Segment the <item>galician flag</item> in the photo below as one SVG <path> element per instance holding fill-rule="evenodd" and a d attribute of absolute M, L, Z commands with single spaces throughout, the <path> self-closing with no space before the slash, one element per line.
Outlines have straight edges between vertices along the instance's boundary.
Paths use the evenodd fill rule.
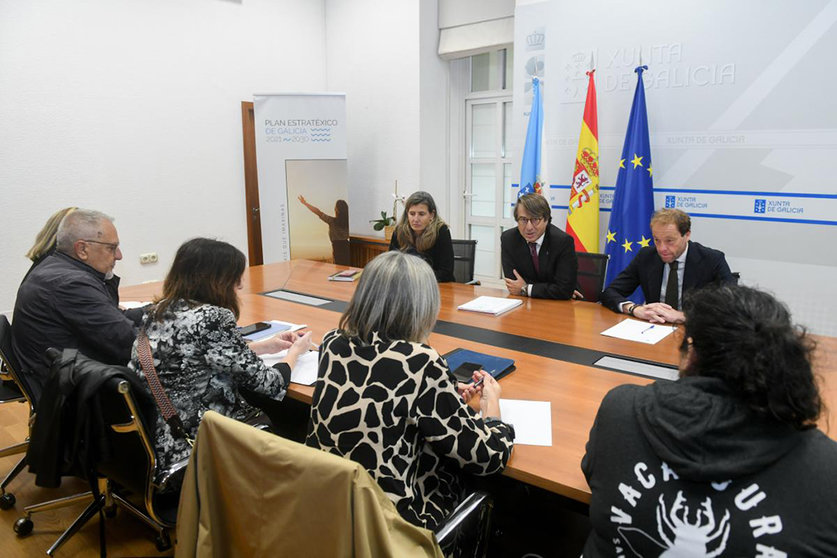
<path fill-rule="evenodd" d="M 585 106 L 583 116 L 573 177 L 571 186 L 567 217 L 566 232 L 574 238 L 575 250 L 579 252 L 598 252 L 599 228 L 599 178 L 597 116 L 596 95 L 594 76 L 595 69 L 586 73 L 589 79 Z"/>
<path fill-rule="evenodd" d="M 611 213 L 606 239 L 605 252 L 610 255 L 606 278 L 606 285 L 610 283 L 627 265 L 641 248 L 651 245 L 650 219 L 654 210 L 651 156 L 646 106 L 642 73 L 648 66 L 640 66 L 635 69 L 638 79 L 619 167 Z M 638 288 L 630 299 L 638 303 L 643 303 L 642 290 Z"/>
<path fill-rule="evenodd" d="M 521 175 L 518 196 L 534 193 L 541 193 L 541 151 L 543 119 L 542 101 L 540 91 L 540 79 L 533 77 L 533 100 L 528 124 L 521 165 Z"/>

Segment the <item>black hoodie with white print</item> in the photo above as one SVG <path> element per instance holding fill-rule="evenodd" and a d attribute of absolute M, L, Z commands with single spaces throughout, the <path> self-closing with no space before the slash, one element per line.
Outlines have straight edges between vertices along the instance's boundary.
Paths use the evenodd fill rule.
<path fill-rule="evenodd" d="M 675 382 L 662 381 L 646 386 L 625 385 L 612 390 L 603 400 L 590 435 L 582 467 L 592 492 L 590 511 L 592 529 L 583 556 L 672 557 L 754 556 L 759 557 L 837 556 L 837 444 L 818 429 L 798 430 L 779 422 L 757 417 L 729 391 L 721 379 L 688 376 Z"/>

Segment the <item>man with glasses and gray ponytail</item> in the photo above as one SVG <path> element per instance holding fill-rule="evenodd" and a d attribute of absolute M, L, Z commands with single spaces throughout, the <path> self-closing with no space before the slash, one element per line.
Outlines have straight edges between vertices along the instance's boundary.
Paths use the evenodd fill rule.
<path fill-rule="evenodd" d="M 536 298 L 571 299 L 576 285 L 577 259 L 572 237 L 551 223 L 551 213 L 549 202 L 541 194 L 527 194 L 518 198 L 514 211 L 514 217 L 518 227 L 503 232 L 501 236 L 502 265 L 506 286 L 510 294 Z"/>
<path fill-rule="evenodd" d="M 130 352 L 142 314 L 140 309 L 124 311 L 118 307 L 118 277 L 113 274 L 115 263 L 122 258 L 118 235 L 112 218 L 96 210 L 77 209 L 63 218 L 58 228 L 56 252 L 47 257 L 25 278 L 18 291 L 12 324 L 13 350 L 38 399 L 48 376 L 49 368 L 44 356 L 47 348 L 76 348 L 87 356 L 108 364 L 126 364 L 130 358 Z"/>

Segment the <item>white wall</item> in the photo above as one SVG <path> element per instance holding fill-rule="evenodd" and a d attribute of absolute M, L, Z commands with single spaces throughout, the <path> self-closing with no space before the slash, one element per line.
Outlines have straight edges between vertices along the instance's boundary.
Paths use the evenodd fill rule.
<path fill-rule="evenodd" d="M 163 279 L 177 248 L 185 239 L 202 234 L 227 240 L 246 252 L 240 102 L 257 93 L 300 91 L 339 91 L 347 93 L 348 159 L 352 233 L 374 234 L 368 221 L 392 206 L 393 183 L 397 178 L 402 195 L 423 188 L 435 196 L 443 218 L 455 221 L 458 216 L 448 214 L 450 141 L 448 132 L 447 63 L 438 58 L 438 9 L 435 0 L 247 0 L 243 3 L 218 0 L 88 0 L 81 2 L 0 0 L 0 181 L 2 221 L 10 232 L 0 248 L 0 312 L 11 311 L 18 284 L 29 264 L 23 256 L 48 215 L 59 208 L 74 205 L 99 209 L 115 216 L 125 259 L 116 266 L 124 284 Z M 138 255 L 156 250 L 159 263 L 140 267 Z"/>
<path fill-rule="evenodd" d="M 605 231 L 617 171 L 636 80 L 634 71 L 641 50 L 648 71 L 644 74 L 656 207 L 675 204 L 693 215 L 692 239 L 724 251 L 733 270 L 741 273 L 742 283 L 769 290 L 790 306 L 796 320 L 818 334 L 837 335 L 837 241 L 837 185 L 837 112 L 833 107 L 837 81 L 831 69 L 837 41 L 837 1 L 742 0 L 734 3 L 717 0 L 681 3 L 676 11 L 664 0 L 644 0 L 633 4 L 600 1 L 580 3 L 569 0 L 549 0 L 517 9 L 515 100 L 523 98 L 525 63 L 535 54 L 527 49 L 528 37 L 545 32 L 544 91 L 546 162 L 554 210 L 553 219 L 563 226 L 587 84 L 585 73 L 592 52 L 597 63 L 596 79 L 602 198 L 601 226 Z M 577 25 L 581 20 L 597 22 L 594 26 Z M 521 12 L 544 15 L 525 18 Z"/>
<path fill-rule="evenodd" d="M 48 216 L 58 208 L 74 205 L 99 209 L 115 216 L 125 259 L 116 267 L 125 284 L 162 279 L 178 246 L 187 238 L 204 234 L 229 241 L 246 252 L 246 236 L 240 103 L 257 92 L 326 90 L 325 7 L 323 0 L 247 0 L 243 3 L 218 0 L 30 0 L 0 0 L 0 218 L 5 232 L 0 251 L 0 312 L 11 311 L 18 284 L 29 264 L 23 255 Z M 139 253 L 158 251 L 160 263 L 139 267 Z"/>
<path fill-rule="evenodd" d="M 347 96 L 348 154 L 350 229 L 353 234 L 383 234 L 373 232 L 369 220 L 380 216 L 382 209 L 391 212 L 394 181 L 398 180 L 400 194 L 408 194 L 420 188 L 432 193 L 445 217 L 446 181 L 446 65 L 436 54 L 438 39 L 436 2 L 413 0 L 391 0 L 384 2 L 369 0 L 326 0 L 326 35 L 327 85 L 329 90 L 346 92 Z"/>

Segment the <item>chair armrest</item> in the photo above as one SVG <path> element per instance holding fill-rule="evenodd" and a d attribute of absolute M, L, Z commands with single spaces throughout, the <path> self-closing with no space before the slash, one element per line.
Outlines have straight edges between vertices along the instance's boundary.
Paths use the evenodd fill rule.
<path fill-rule="evenodd" d="M 455 544 L 461 548 L 468 548 L 476 551 L 481 545 L 485 546 L 489 534 L 491 513 L 493 506 L 493 499 L 485 492 L 478 491 L 471 494 L 462 501 L 438 527 L 435 532 L 436 538 L 439 545 L 446 554 L 450 547 Z M 479 551 L 473 555 L 480 555 Z"/>
<path fill-rule="evenodd" d="M 189 462 L 189 458 L 187 457 L 173 464 L 167 469 L 165 470 L 160 478 L 158 485 L 158 490 L 162 491 L 170 484 L 176 480 L 178 488 L 182 480 L 182 479 L 185 474 L 185 469 Z"/>

